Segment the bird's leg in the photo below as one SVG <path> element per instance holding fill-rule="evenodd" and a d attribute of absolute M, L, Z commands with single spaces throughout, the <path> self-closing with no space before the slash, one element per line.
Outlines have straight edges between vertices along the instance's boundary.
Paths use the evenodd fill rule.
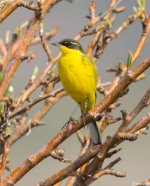
<path fill-rule="evenodd" d="M 81 115 L 82 113 L 81 118 L 81 122 L 82 120 L 85 126 L 85 122 L 84 118 L 87 113 L 86 110 L 87 104 L 87 100 L 84 101 L 80 102 L 82 103 L 79 103 L 81 111 Z"/>
<path fill-rule="evenodd" d="M 97 113 L 92 115 L 93 117 L 93 121 L 100 121 L 104 115 L 107 115 L 104 113 Z"/>
<path fill-rule="evenodd" d="M 76 111 L 78 107 L 77 105 L 71 114 L 71 117 L 70 115 L 69 119 L 67 123 L 64 124 L 66 125 L 63 125 L 62 129 L 63 129 L 70 123 L 75 121 L 75 118 L 74 120 L 73 116 Z"/>
<path fill-rule="evenodd" d="M 83 118 L 85 118 L 88 113 L 89 115 L 89 113 L 84 111 L 83 113 L 81 110 L 81 115 L 82 113 L 81 118 L 81 123 L 82 121 L 84 125 L 85 125 L 85 119 Z M 83 126 L 85 127 L 87 126 L 85 126 Z"/>
<path fill-rule="evenodd" d="M 75 120 L 73 118 L 74 113 L 77 111 L 78 107 L 78 104 L 74 109 L 70 116 L 69 121 Z"/>
<path fill-rule="evenodd" d="M 65 123 L 61 129 L 62 130 L 67 127 L 72 123 L 76 122 L 76 120 L 72 117 L 70 117 L 68 122 Z"/>

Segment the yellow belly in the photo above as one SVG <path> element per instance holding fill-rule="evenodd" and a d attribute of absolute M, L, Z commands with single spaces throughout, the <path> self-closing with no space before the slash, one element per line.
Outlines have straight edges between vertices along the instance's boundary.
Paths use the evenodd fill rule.
<path fill-rule="evenodd" d="M 76 53 L 74 54 L 62 55 L 60 59 L 59 58 L 58 70 L 61 82 L 62 82 L 63 86 L 66 91 L 80 106 L 81 110 L 85 110 L 87 111 L 94 107 L 95 101 L 95 96 L 97 80 L 97 73 L 95 65 L 87 58 L 85 56 L 78 54 L 80 53 Z M 83 102 L 85 105 L 85 101 L 87 105 L 87 109 L 83 106 Z"/>

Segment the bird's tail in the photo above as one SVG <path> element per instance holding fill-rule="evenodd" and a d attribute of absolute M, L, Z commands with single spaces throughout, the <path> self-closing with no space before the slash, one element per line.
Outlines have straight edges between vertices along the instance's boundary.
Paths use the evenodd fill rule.
<path fill-rule="evenodd" d="M 101 137 L 100 132 L 97 125 L 96 121 L 92 121 L 92 122 L 88 124 L 90 135 L 91 139 L 94 144 L 101 144 Z"/>

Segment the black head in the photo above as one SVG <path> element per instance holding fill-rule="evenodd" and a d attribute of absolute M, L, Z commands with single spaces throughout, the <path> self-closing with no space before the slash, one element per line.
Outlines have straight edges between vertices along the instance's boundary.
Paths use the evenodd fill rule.
<path fill-rule="evenodd" d="M 60 40 L 59 44 L 67 47 L 68 48 L 75 49 L 80 51 L 84 53 L 84 51 L 82 47 L 79 42 L 75 41 L 77 40 L 69 39 L 65 39 L 61 41 Z"/>

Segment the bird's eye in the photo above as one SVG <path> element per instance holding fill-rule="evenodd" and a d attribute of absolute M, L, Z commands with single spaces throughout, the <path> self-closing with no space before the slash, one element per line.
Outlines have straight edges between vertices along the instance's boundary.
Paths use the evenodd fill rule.
<path fill-rule="evenodd" d="M 72 43 L 67 43 L 67 47 L 70 48 L 72 48 Z"/>

